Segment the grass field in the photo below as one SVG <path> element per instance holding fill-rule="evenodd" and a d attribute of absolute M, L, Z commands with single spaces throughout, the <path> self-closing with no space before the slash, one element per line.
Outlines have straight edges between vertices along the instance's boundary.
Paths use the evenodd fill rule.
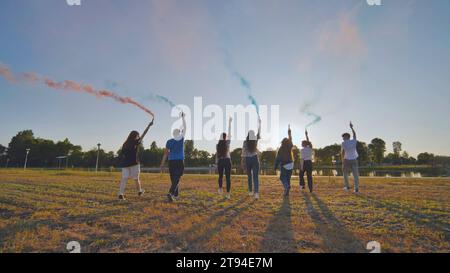
<path fill-rule="evenodd" d="M 362 178 L 361 195 L 343 192 L 341 178 L 316 177 L 316 194 L 311 194 L 298 191 L 298 178 L 293 179 L 293 190 L 288 201 L 282 198 L 282 187 L 277 177 L 261 177 L 261 200 L 255 201 L 246 195 L 246 177 L 232 177 L 232 199 L 227 201 L 216 193 L 216 176 L 200 175 L 185 175 L 181 183 L 181 199 L 173 204 L 166 201 L 169 179 L 167 175 L 142 174 L 141 178 L 147 193 L 140 199 L 131 180 L 127 186 L 127 201 L 116 200 L 120 173 L 104 173 L 0 170 L 0 252 L 67 252 L 66 243 L 74 240 L 80 242 L 82 252 L 369 252 L 365 246 L 369 241 L 379 241 L 382 252 L 450 252 L 450 179 L 408 179 Z"/>

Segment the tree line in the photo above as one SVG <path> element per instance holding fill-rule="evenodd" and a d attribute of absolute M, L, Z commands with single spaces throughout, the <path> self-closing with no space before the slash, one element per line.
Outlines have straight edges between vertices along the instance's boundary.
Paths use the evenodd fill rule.
<path fill-rule="evenodd" d="M 27 160 L 27 166 L 38 168 L 64 167 L 89 168 L 95 167 L 98 153 L 99 157 L 99 168 L 120 167 L 119 156 L 120 150 L 115 152 L 94 148 L 84 152 L 81 146 L 72 144 L 67 138 L 61 141 L 56 141 L 35 137 L 32 130 L 25 130 L 18 133 L 12 138 L 7 147 L 0 145 L 0 167 L 23 167 L 26 155 L 26 150 L 30 149 Z M 386 142 L 380 138 L 374 138 L 370 143 L 358 142 L 357 148 L 361 166 L 378 166 L 383 164 L 392 165 L 418 165 L 445 166 L 450 164 L 450 156 L 436 156 L 431 153 L 421 153 L 415 159 L 402 149 L 402 145 L 399 141 L 392 144 L 393 152 L 387 154 Z M 185 140 L 185 160 L 186 166 L 195 167 L 202 167 L 211 165 L 215 163 L 215 154 L 195 148 L 193 140 Z M 315 165 L 320 166 L 332 166 L 341 163 L 340 153 L 341 147 L 338 143 L 324 147 L 314 149 L 315 155 Z M 147 148 L 141 146 L 139 150 L 139 157 L 142 165 L 146 167 L 158 167 L 162 157 L 164 148 L 157 146 L 156 142 L 152 142 Z M 275 162 L 276 150 L 267 150 L 261 152 L 260 160 L 263 168 L 271 168 Z M 231 158 L 234 166 L 240 166 L 241 148 L 231 150 Z M 295 163 L 299 163 L 299 148 L 295 145 L 293 151 Z"/>

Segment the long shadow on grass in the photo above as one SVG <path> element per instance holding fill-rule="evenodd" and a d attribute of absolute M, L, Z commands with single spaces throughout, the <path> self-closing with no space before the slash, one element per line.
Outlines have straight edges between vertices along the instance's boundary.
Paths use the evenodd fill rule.
<path fill-rule="evenodd" d="M 192 252 L 205 252 L 204 244 L 212 237 L 221 231 L 224 227 L 229 225 L 244 211 L 250 207 L 251 203 L 244 207 L 240 207 L 240 205 L 244 204 L 247 198 L 242 198 L 237 202 L 215 213 L 210 217 L 204 221 L 194 224 L 192 227 L 177 234 L 167 236 L 168 242 L 162 249 L 162 251 L 172 250 L 177 247 L 181 248 L 181 251 Z M 206 231 L 199 234 L 198 230 L 207 225 L 216 222 L 213 228 L 207 229 Z M 218 219 L 224 216 L 224 219 Z M 193 237 L 192 234 L 196 234 Z"/>
<path fill-rule="evenodd" d="M 309 214 L 316 227 L 315 232 L 321 236 L 323 240 L 325 251 L 331 253 L 351 253 L 364 252 L 364 245 L 350 232 L 340 222 L 323 202 L 314 194 L 311 194 L 319 209 L 319 211 L 315 208 L 311 199 L 310 195 L 303 192 L 308 214 Z"/>
<path fill-rule="evenodd" d="M 378 208 L 384 208 L 393 213 L 409 219 L 415 222 L 417 226 L 421 226 L 432 229 L 439 232 L 443 231 L 444 233 L 445 240 L 450 241 L 450 226 L 448 223 L 441 221 L 436 218 L 440 216 L 432 216 L 428 214 L 424 213 L 419 213 L 412 210 L 404 206 L 399 205 L 395 203 L 377 199 L 370 197 L 366 195 L 361 194 L 357 196 L 364 200 L 369 204 L 374 206 Z"/>
<path fill-rule="evenodd" d="M 0 238 L 11 240 L 15 235 L 17 233 L 25 231 L 33 231 L 45 226 L 52 230 L 67 230 L 77 224 L 82 224 L 95 225 L 102 223 L 105 230 L 105 235 L 100 236 L 95 234 L 95 238 L 88 237 L 87 239 L 80 243 L 92 251 L 96 251 L 96 247 L 90 247 L 91 243 L 97 241 L 105 241 L 109 242 L 113 240 L 110 234 L 119 233 L 123 231 L 123 230 L 120 226 L 109 223 L 103 220 L 100 223 L 99 220 L 105 217 L 109 217 L 117 214 L 123 211 L 123 209 L 112 209 L 110 210 L 104 210 L 97 212 L 74 216 L 67 216 L 61 215 L 59 219 L 28 219 L 24 218 L 14 224 L 10 224 L 0 229 Z M 0 241 L 0 249 L 4 248 L 8 240 Z"/>
<path fill-rule="evenodd" d="M 291 209 L 290 205 L 289 198 L 284 198 L 281 206 L 277 213 L 272 217 L 265 232 L 263 240 L 261 245 L 260 252 L 274 252 L 291 253 L 297 251 L 296 242 L 294 238 L 294 234 L 291 219 Z"/>

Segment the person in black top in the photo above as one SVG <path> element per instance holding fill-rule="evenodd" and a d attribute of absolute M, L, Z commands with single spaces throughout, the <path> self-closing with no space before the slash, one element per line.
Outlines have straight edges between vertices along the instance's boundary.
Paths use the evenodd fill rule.
<path fill-rule="evenodd" d="M 284 197 L 289 197 L 289 194 L 291 186 L 291 177 L 293 172 L 294 164 L 294 160 L 292 151 L 293 147 L 292 135 L 291 130 L 289 124 L 288 131 L 288 138 L 284 138 L 281 143 L 281 146 L 278 151 L 275 162 L 275 172 L 280 166 L 280 181 L 282 182 L 284 189 Z"/>
<path fill-rule="evenodd" d="M 122 171 L 122 178 L 120 184 L 119 195 L 119 199 L 125 200 L 125 190 L 126 184 L 129 178 L 133 179 L 136 183 L 139 197 L 145 192 L 142 188 L 139 178 L 140 170 L 140 166 L 138 156 L 138 148 L 149 129 L 153 124 L 153 119 L 146 128 L 141 136 L 140 136 L 138 131 L 132 131 L 123 145 L 120 154 L 121 163 Z"/>

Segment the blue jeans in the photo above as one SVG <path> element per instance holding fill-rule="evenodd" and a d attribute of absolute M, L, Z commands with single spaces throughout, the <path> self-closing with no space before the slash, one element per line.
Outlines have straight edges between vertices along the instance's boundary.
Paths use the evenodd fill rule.
<path fill-rule="evenodd" d="M 349 176 L 350 172 L 352 172 L 354 179 L 354 187 L 355 191 L 359 191 L 359 171 L 358 160 L 344 160 L 343 169 L 344 182 L 344 186 L 349 189 Z"/>
<path fill-rule="evenodd" d="M 291 177 L 293 172 L 293 170 L 288 170 L 281 166 L 280 176 L 280 180 L 282 183 L 285 191 L 285 195 L 288 195 L 290 190 L 291 181 Z"/>
<path fill-rule="evenodd" d="M 247 176 L 248 178 L 248 189 L 250 192 L 254 188 L 254 193 L 259 193 L 259 177 L 260 165 L 259 160 L 257 155 L 250 157 L 246 157 Z"/>

